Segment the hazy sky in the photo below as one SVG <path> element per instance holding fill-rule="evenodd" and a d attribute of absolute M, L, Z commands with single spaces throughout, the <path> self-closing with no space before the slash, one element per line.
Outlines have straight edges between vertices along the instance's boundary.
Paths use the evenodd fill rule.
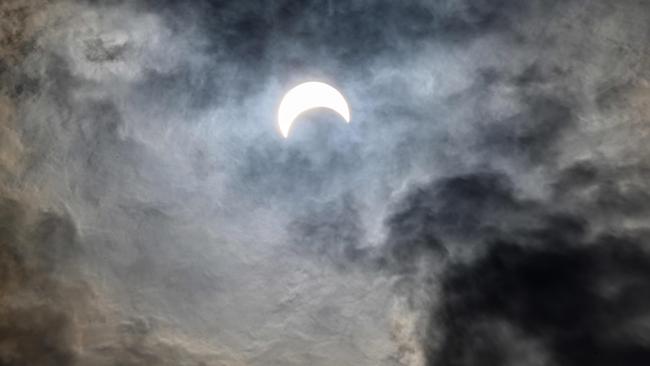
<path fill-rule="evenodd" d="M 650 2 L 631 0 L 411 0 L 146 1 L 0 0 L 0 365 L 377 366 L 610 366 L 650 365 L 650 128 Z M 308 79 L 324 81 L 338 88 L 349 101 L 352 118 L 348 126 L 332 111 L 318 110 L 300 116 L 286 141 L 277 128 L 277 108 L 285 91 Z"/>

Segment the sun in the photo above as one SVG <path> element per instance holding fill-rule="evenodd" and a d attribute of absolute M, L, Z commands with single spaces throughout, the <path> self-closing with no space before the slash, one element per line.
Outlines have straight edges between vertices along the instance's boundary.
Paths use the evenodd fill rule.
<path fill-rule="evenodd" d="M 296 86 L 287 92 L 280 104 L 278 112 L 278 122 L 280 131 L 285 138 L 287 138 L 292 125 L 297 117 L 306 111 L 316 108 L 327 108 L 336 112 L 344 119 L 346 123 L 350 123 L 350 110 L 347 102 L 341 93 L 333 87 L 323 82 L 311 81 Z"/>

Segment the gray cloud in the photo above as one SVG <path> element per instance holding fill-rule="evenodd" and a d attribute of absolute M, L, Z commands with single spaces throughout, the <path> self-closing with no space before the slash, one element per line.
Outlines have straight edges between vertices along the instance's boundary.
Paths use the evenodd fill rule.
<path fill-rule="evenodd" d="M 165 1 L 63 1 L 4 1 L 0 7 L 0 269 L 4 279 L 0 301 L 0 364 L 113 365 L 298 365 L 647 364 L 646 302 L 647 270 L 647 182 L 648 8 L 639 2 L 430 0 L 404 3 L 392 1 Z M 307 79 L 326 80 L 341 89 L 352 106 L 352 124 L 342 124 L 334 115 L 319 111 L 302 116 L 286 141 L 277 133 L 275 117 L 277 104 L 288 87 Z"/>
<path fill-rule="evenodd" d="M 36 213 L 15 200 L 3 198 L 0 208 L 2 241 L 1 257 L 3 281 L 2 288 L 3 296 L 1 304 L 3 319 L 0 329 L 0 360 L 6 364 L 13 365 L 34 363 L 46 365 L 69 364 L 74 357 L 74 331 L 73 318 L 75 310 L 82 306 L 84 299 L 88 297 L 84 282 L 75 279 L 74 274 L 69 274 L 70 261 L 75 260 L 80 254 L 76 232 L 69 219 L 52 213 Z M 78 297 L 76 302 L 62 296 L 75 293 Z"/>

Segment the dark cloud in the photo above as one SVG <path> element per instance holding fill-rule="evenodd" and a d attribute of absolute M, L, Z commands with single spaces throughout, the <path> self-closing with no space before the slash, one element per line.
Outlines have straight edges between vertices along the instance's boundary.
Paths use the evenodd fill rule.
<path fill-rule="evenodd" d="M 491 244 L 487 255 L 473 264 L 452 266 L 443 281 L 443 306 L 436 314 L 436 321 L 441 321 L 444 337 L 440 350 L 430 353 L 430 364 L 459 365 L 487 364 L 491 365 L 514 364 L 519 361 L 507 359 L 511 346 L 491 337 L 495 329 L 504 323 L 540 343 L 542 350 L 551 361 L 566 365 L 612 365 L 617 364 L 642 365 L 650 361 L 650 349 L 642 329 L 635 328 L 638 321 L 647 315 L 649 298 L 643 294 L 648 292 L 650 258 L 637 241 L 606 235 L 593 244 L 573 241 L 568 245 L 558 245 L 557 237 L 551 237 L 544 248 L 534 248 L 516 243 L 499 242 Z M 562 227 L 549 227 L 557 235 L 561 235 Z"/>
<path fill-rule="evenodd" d="M 428 330 L 421 340 L 427 351 L 428 365 L 476 365 L 534 364 L 540 360 L 565 365 L 610 365 L 619 364 L 642 365 L 650 361 L 650 347 L 642 319 L 646 318 L 650 298 L 644 295 L 650 285 L 650 259 L 646 233 L 623 229 L 600 231 L 589 223 L 591 217 L 579 207 L 573 205 L 573 211 L 557 212 L 563 203 L 545 203 L 522 199 L 516 195 L 503 175 L 489 173 L 448 178 L 414 190 L 403 201 L 404 208 L 394 213 L 389 221 L 391 250 L 389 258 L 400 267 L 436 272 L 435 267 L 419 267 L 421 257 L 431 254 L 445 255 L 457 245 L 463 245 L 470 237 L 476 241 L 472 257 L 455 256 L 449 259 L 440 278 L 439 305 L 432 306 Z M 598 174 L 588 163 L 583 162 L 564 171 L 555 187 L 568 195 L 574 185 L 585 191 L 590 183 L 606 190 L 612 183 L 594 178 Z M 618 205 L 603 204 L 601 196 L 619 202 L 617 194 L 596 194 L 590 198 L 592 206 L 585 208 L 617 216 L 630 212 L 620 210 Z M 528 352 L 529 361 L 521 355 L 522 342 L 535 343 L 536 347 Z M 436 292 L 439 287 L 431 286 L 429 291 Z"/>
<path fill-rule="evenodd" d="M 217 52 L 225 48 L 233 52 L 232 56 L 247 62 L 261 62 L 269 49 L 275 46 L 275 41 L 286 38 L 313 49 L 324 48 L 333 53 L 334 58 L 351 63 L 387 55 L 409 43 L 436 38 L 443 40 L 453 39 L 459 41 L 486 31 L 507 27 L 510 18 L 524 13 L 529 5 L 506 0 L 493 1 L 471 0 L 452 1 L 444 0 L 397 3 L 389 1 L 356 1 L 348 2 L 311 0 L 307 1 L 286 0 L 271 4 L 261 1 L 239 3 L 223 1 L 203 1 L 194 3 L 190 6 L 183 2 L 167 2 L 173 10 L 199 15 L 202 25 L 214 41 L 211 48 Z M 169 7 L 162 7 L 162 12 L 174 20 Z"/>
<path fill-rule="evenodd" d="M 498 229 L 503 214 L 508 215 L 522 210 L 526 206 L 514 198 L 511 185 L 505 177 L 487 172 L 449 178 L 434 182 L 431 186 L 418 187 L 400 202 L 400 206 L 387 221 L 390 232 L 388 242 L 391 253 L 397 264 L 411 263 L 415 259 L 430 251 L 445 256 L 451 248 L 446 247 L 444 238 L 449 238 L 453 242 L 468 242 L 480 239 Z"/>

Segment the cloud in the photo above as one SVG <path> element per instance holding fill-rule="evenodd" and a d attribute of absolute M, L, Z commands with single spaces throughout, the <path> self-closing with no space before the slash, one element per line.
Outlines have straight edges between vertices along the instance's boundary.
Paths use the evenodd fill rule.
<path fill-rule="evenodd" d="M 298 249 L 306 249 L 309 254 L 318 258 L 328 257 L 334 264 L 341 265 L 348 264 L 359 265 L 369 253 L 362 248 L 364 235 L 363 226 L 359 213 L 352 196 L 344 196 L 340 199 L 332 202 L 317 203 L 299 218 L 290 224 L 290 232 L 297 242 L 296 245 Z"/>
<path fill-rule="evenodd" d="M 186 339 L 178 333 L 168 331 L 164 324 L 154 318 L 130 318 L 120 322 L 120 316 L 91 281 L 84 264 L 88 248 L 81 242 L 75 224 L 68 215 L 27 206 L 4 195 L 0 201 L 0 244 L 0 273 L 4 279 L 0 289 L 3 295 L 0 299 L 0 361 L 4 365 L 75 365 L 80 364 L 111 365 L 116 362 L 126 365 L 139 365 L 145 363 L 154 363 L 158 365 L 188 365 L 221 364 L 236 365 L 238 361 L 226 352 L 201 345 L 200 341 Z"/>
<path fill-rule="evenodd" d="M 0 360 L 7 365 L 30 364 L 70 364 L 74 358 L 76 345 L 75 317 L 83 308 L 90 295 L 86 283 L 77 279 L 73 268 L 81 252 L 76 230 L 67 217 L 50 212 L 39 212 L 13 199 L 3 196 L 0 202 L 0 215 L 2 222 L 0 229 L 0 256 L 3 282 L 0 309 L 3 320 L 0 326 Z"/>
<path fill-rule="evenodd" d="M 615 219 L 634 212 L 620 210 L 617 205 L 602 204 L 600 194 L 591 195 L 579 205 L 565 202 L 575 184 L 584 192 L 588 181 L 597 186 L 590 191 L 597 192 L 611 184 L 596 178 L 586 162 L 562 172 L 555 186 L 558 202 L 526 199 L 515 193 L 508 178 L 498 173 L 474 174 L 443 179 L 412 190 L 389 220 L 389 261 L 398 270 L 416 281 L 408 296 L 429 296 L 437 301 L 416 302 L 416 309 L 430 324 L 421 341 L 427 352 L 428 364 L 456 365 L 491 364 L 535 364 L 548 362 L 571 365 L 593 364 L 606 365 L 622 362 L 639 365 L 649 362 L 650 353 L 644 321 L 649 300 L 643 296 L 650 281 L 647 232 L 617 227 L 603 227 L 589 213 L 596 205 L 597 211 Z M 473 245 L 470 256 L 459 255 L 467 244 Z M 434 263 L 421 260 L 428 255 L 438 258 Z M 605 194 L 615 202 L 620 202 L 616 194 Z M 630 182 L 623 173 L 618 179 Z"/>
<path fill-rule="evenodd" d="M 587 244 L 574 241 L 566 247 L 554 240 L 542 248 L 526 247 L 516 243 L 499 242 L 492 244 L 486 257 L 470 265 L 453 266 L 443 281 L 443 295 L 445 303 L 437 315 L 441 322 L 445 338 L 439 353 L 432 354 L 431 364 L 459 365 L 474 364 L 480 360 L 486 364 L 515 364 L 518 360 L 509 360 L 511 344 L 489 336 L 504 323 L 538 344 L 548 359 L 561 364 L 574 365 L 592 364 L 607 365 L 622 362 L 632 365 L 646 364 L 650 358 L 650 350 L 645 339 L 643 327 L 639 328 L 639 321 L 647 316 L 648 299 L 644 296 L 648 285 L 648 256 L 638 241 L 612 236 L 605 236 L 592 243 Z M 562 235 L 561 228 L 556 225 L 549 228 L 557 236 Z"/>
<path fill-rule="evenodd" d="M 645 297 L 646 288 L 647 190 L 647 5 L 636 2 L 432 0 L 428 1 L 167 1 L 11 1 L 0 4 L 0 249 L 0 274 L 9 279 L 0 285 L 0 364 L 321 365 L 616 364 L 646 359 Z M 277 134 L 276 105 L 289 87 L 310 78 L 336 84 L 352 105 L 352 123 L 345 124 L 323 111 L 301 117 L 287 141 Z"/>

